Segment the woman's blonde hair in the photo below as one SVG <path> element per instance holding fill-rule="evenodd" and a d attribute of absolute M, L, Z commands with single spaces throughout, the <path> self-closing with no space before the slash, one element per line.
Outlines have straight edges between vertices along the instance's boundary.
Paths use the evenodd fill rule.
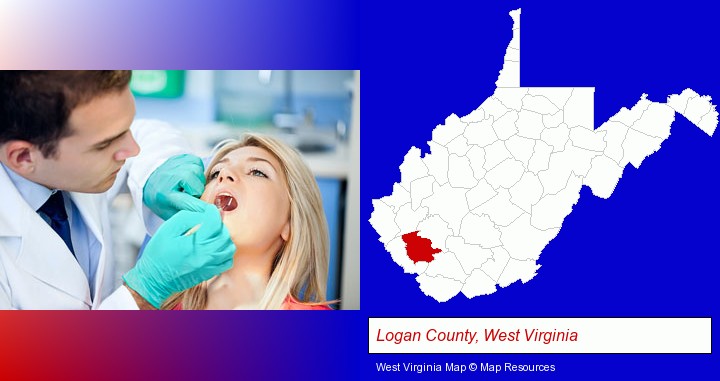
<path fill-rule="evenodd" d="M 328 267 L 328 255 L 329 245 L 328 230 L 319 190 L 313 174 L 296 150 L 277 139 L 266 135 L 247 132 L 240 140 L 232 140 L 221 142 L 215 149 L 213 158 L 205 172 L 209 172 L 215 164 L 230 152 L 243 147 L 256 147 L 265 149 L 277 158 L 281 166 L 288 185 L 288 195 L 290 202 L 290 234 L 275 257 L 269 281 L 259 305 L 259 309 L 280 309 L 288 295 L 301 303 L 316 304 L 325 304 Z M 173 309 L 181 302 L 183 309 L 204 309 L 207 304 L 207 281 L 171 297 L 163 304 L 162 309 Z"/>

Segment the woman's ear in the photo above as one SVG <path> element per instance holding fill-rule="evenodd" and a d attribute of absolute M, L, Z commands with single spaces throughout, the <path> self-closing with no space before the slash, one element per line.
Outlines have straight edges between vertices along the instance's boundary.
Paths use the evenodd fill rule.
<path fill-rule="evenodd" d="M 288 220 L 284 226 L 282 231 L 281 233 L 281 237 L 286 243 L 289 238 L 290 230 L 290 221 Z"/>

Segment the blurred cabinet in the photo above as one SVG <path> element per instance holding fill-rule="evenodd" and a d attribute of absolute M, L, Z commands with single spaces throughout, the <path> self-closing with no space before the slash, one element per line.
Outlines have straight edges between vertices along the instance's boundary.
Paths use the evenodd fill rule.
<path fill-rule="evenodd" d="M 350 119 L 352 84 L 354 72 L 346 70 L 286 70 L 224 71 L 214 71 L 214 86 L 217 112 L 216 119 L 236 127 L 253 128 L 274 125 L 278 127 L 309 127 L 335 130 L 339 122 L 345 126 L 349 125 Z M 294 121 L 289 125 L 285 125 L 288 121 Z"/>
<path fill-rule="evenodd" d="M 329 265 L 329 269 L 327 289 L 327 300 L 334 300 L 339 298 L 340 273 L 341 263 L 340 249 L 342 246 L 342 228 L 343 204 L 340 200 L 344 200 L 344 181 L 339 179 L 331 178 L 316 178 L 321 193 L 324 210 L 328 225 L 330 242 Z"/>

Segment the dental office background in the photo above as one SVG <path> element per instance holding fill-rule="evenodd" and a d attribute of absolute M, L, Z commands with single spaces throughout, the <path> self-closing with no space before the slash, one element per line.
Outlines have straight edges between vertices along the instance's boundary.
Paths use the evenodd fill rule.
<path fill-rule="evenodd" d="M 228 138 L 237 138 L 247 130 L 276 135 L 299 150 L 315 175 L 321 192 L 330 235 L 330 253 L 327 300 L 340 299 L 339 309 L 359 309 L 359 71 L 298 71 L 292 70 L 218 71 L 134 70 L 130 86 L 136 98 L 137 118 L 158 119 L 168 122 L 185 133 L 195 153 L 206 158 L 218 142 Z M 130 194 L 122 194 L 113 201 L 111 219 L 115 233 L 116 275 L 119 283 L 121 275 L 133 266 L 145 238 L 144 227 L 133 209 Z"/>

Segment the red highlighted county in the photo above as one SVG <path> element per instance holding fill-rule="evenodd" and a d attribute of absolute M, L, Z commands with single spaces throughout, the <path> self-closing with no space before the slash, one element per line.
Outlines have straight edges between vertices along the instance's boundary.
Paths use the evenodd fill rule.
<path fill-rule="evenodd" d="M 405 234 L 401 237 L 406 245 L 407 256 L 415 263 L 423 261 L 429 263 L 434 259 L 434 255 L 442 251 L 439 249 L 432 248 L 432 243 L 430 239 L 425 238 L 418 236 L 418 231 Z"/>

